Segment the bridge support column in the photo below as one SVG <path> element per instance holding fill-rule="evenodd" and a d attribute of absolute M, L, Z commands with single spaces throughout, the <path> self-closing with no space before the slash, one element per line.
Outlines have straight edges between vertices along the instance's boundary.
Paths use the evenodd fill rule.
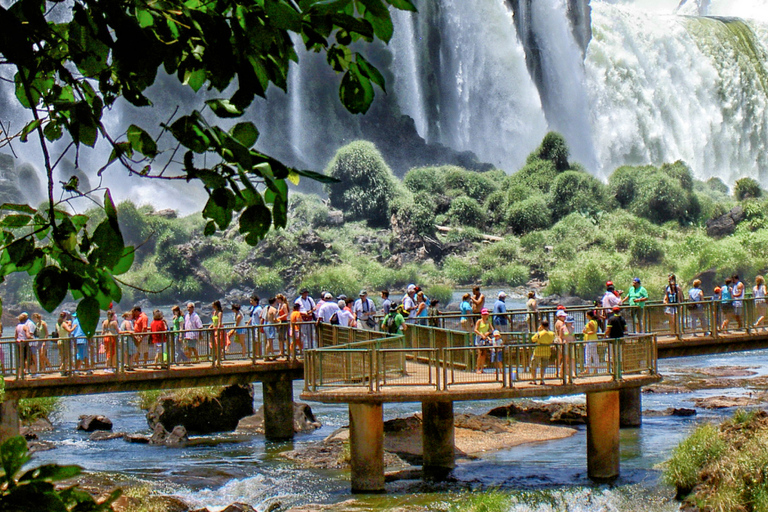
<path fill-rule="evenodd" d="M 612 480 L 619 476 L 619 451 L 620 447 L 619 426 L 620 407 L 619 402 L 619 390 L 609 391 L 591 392 L 586 394 L 587 412 L 587 457 L 588 475 L 590 479 L 598 481 Z"/>
<path fill-rule="evenodd" d="M 383 452 L 383 405 L 379 403 L 349 403 L 350 429 L 349 437 L 351 462 L 351 489 L 353 493 L 381 493 L 385 491 Z"/>
<path fill-rule="evenodd" d="M 20 421 L 18 411 L 18 402 L 15 400 L 6 400 L 0 403 L 0 444 L 11 437 L 16 436 L 20 434 Z"/>
<path fill-rule="evenodd" d="M 280 375 L 263 381 L 264 420 L 265 438 L 274 441 L 281 441 L 292 439 L 294 434 L 293 415 L 294 415 L 293 384 L 288 375 Z"/>
<path fill-rule="evenodd" d="M 441 401 L 437 402 L 422 402 L 422 413 L 423 417 L 422 428 L 423 462 L 424 477 L 428 479 L 443 480 L 455 466 L 454 417 L 452 401 Z"/>
<path fill-rule="evenodd" d="M 635 387 L 633 388 L 624 388 L 619 390 L 620 414 L 620 427 L 639 427 L 642 423 L 642 410 L 641 387 Z"/>

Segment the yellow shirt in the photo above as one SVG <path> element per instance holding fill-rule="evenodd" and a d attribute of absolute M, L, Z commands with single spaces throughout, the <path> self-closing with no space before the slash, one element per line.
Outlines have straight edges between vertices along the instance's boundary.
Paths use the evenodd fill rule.
<path fill-rule="evenodd" d="M 587 324 L 584 331 L 584 341 L 594 341 L 598 340 L 597 331 L 598 333 L 598 328 L 596 320 L 590 320 Z"/>
<path fill-rule="evenodd" d="M 534 356 L 537 357 L 548 358 L 550 355 L 550 350 L 549 346 L 554 342 L 555 335 L 554 332 L 546 330 L 540 330 L 532 336 L 532 341 L 538 345 L 534 351 Z"/>

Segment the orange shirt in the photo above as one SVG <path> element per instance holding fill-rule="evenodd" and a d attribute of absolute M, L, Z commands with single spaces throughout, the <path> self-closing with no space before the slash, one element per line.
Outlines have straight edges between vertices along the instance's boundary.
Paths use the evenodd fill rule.
<path fill-rule="evenodd" d="M 299 311 L 293 311 L 291 314 L 290 320 L 291 324 L 297 324 L 303 320 L 303 316 L 301 312 Z"/>

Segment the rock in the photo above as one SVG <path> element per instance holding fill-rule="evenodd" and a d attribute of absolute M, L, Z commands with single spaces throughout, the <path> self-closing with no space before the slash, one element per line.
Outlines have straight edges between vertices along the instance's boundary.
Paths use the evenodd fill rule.
<path fill-rule="evenodd" d="M 150 444 L 150 437 L 144 435 L 134 434 L 127 434 L 123 437 L 126 442 L 140 444 Z"/>
<path fill-rule="evenodd" d="M 89 440 L 94 441 L 106 441 L 125 437 L 128 433 L 122 432 L 95 431 L 89 436 Z"/>
<path fill-rule="evenodd" d="M 642 393 L 646 393 L 651 394 L 651 393 L 660 394 L 672 394 L 685 393 L 691 391 L 684 386 L 680 385 L 657 384 L 652 385 L 648 386 L 642 388 Z"/>
<path fill-rule="evenodd" d="M 328 214 L 328 224 L 331 226 L 339 226 L 344 224 L 344 215 L 341 210 L 333 209 L 329 209 Z"/>
<path fill-rule="evenodd" d="M 159 423 L 155 424 L 153 433 L 149 440 L 149 444 L 154 445 L 158 445 L 165 444 L 166 439 L 169 434 L 162 424 Z"/>
<path fill-rule="evenodd" d="M 526 400 L 514 402 L 506 406 L 495 408 L 488 412 L 488 415 L 507 418 L 512 418 L 519 421 L 546 424 L 563 424 L 567 425 L 582 424 L 586 424 L 586 406 L 582 404 L 556 402 L 550 403 L 540 403 Z"/>
<path fill-rule="evenodd" d="M 664 410 L 644 410 L 642 414 L 647 417 L 666 417 L 670 416 L 683 417 L 688 417 L 696 415 L 695 409 L 683 408 L 671 408 L 671 407 Z"/>
<path fill-rule="evenodd" d="M 187 430 L 182 426 L 180 425 L 175 427 L 167 436 L 165 440 L 165 445 L 178 445 L 186 443 L 188 441 Z"/>
<path fill-rule="evenodd" d="M 302 403 L 294 403 L 294 416 L 293 423 L 295 433 L 309 433 L 323 426 L 315 417 L 309 405 Z M 241 419 L 237 425 L 236 432 L 241 433 L 264 434 L 264 414 L 262 405 L 255 414 Z"/>
<path fill-rule="evenodd" d="M 228 304 L 234 304 L 232 303 L 240 304 L 241 306 L 249 304 L 249 300 L 252 293 L 251 292 L 235 288 L 230 290 L 225 294 L 223 303 Z"/>
<path fill-rule="evenodd" d="M 28 430 L 36 433 L 49 432 L 54 430 L 52 423 L 46 418 L 38 418 L 32 423 L 23 427 Z"/>
<path fill-rule="evenodd" d="M 717 268 L 712 268 L 707 270 L 700 272 L 693 277 L 692 280 L 699 279 L 701 282 L 701 289 L 708 291 L 704 294 L 708 294 L 717 284 L 716 278 Z"/>
<path fill-rule="evenodd" d="M 713 238 L 721 238 L 729 235 L 735 232 L 737 224 L 746 218 L 742 207 L 737 205 L 729 212 L 717 218 L 711 219 L 706 222 L 706 229 L 707 235 Z"/>
<path fill-rule="evenodd" d="M 247 504 L 241 503 L 233 503 L 222 510 L 221 512 L 256 512 L 256 509 Z"/>
<path fill-rule="evenodd" d="M 697 398 L 693 399 L 695 407 L 707 409 L 718 409 L 736 407 L 756 406 L 759 401 L 752 397 L 742 396 L 735 397 L 723 396 L 711 396 L 713 397 Z"/>
<path fill-rule="evenodd" d="M 160 424 L 167 430 L 179 425 L 183 425 L 188 432 L 194 434 L 207 434 L 215 432 L 232 431 L 236 429 L 240 420 L 244 417 L 254 414 L 253 407 L 253 385 L 233 385 L 223 389 L 217 397 L 204 399 L 182 404 L 175 402 L 173 398 L 167 397 L 162 397 L 147 411 L 147 420 L 150 427 L 154 430 L 156 425 Z"/>
<path fill-rule="evenodd" d="M 172 496 L 150 495 L 139 498 L 128 496 L 124 494 L 113 503 L 112 508 L 115 512 L 129 512 L 139 510 L 146 510 L 168 512 L 189 512 L 189 506 L 181 500 Z M 209 512 L 207 508 L 205 509 L 199 509 Z"/>
<path fill-rule="evenodd" d="M 24 437 L 27 441 L 33 440 L 37 440 L 38 436 L 35 432 L 28 430 L 24 427 L 23 426 L 20 430 L 20 435 Z"/>
<path fill-rule="evenodd" d="M 150 215 L 163 218 L 170 219 L 174 219 L 178 217 L 177 211 L 170 208 L 165 208 L 167 209 L 163 209 L 151 212 Z"/>
<path fill-rule="evenodd" d="M 53 450 L 57 447 L 54 443 L 47 441 L 32 441 L 28 443 L 28 449 L 30 453 Z"/>
<path fill-rule="evenodd" d="M 312 254 L 319 254 L 331 246 L 325 243 L 314 231 L 310 231 L 299 238 L 297 242 L 299 248 Z"/>
<path fill-rule="evenodd" d="M 83 430 L 87 432 L 91 432 L 99 430 L 112 430 L 113 426 L 112 421 L 108 418 L 102 415 L 81 415 L 78 422 L 77 430 Z"/>
<path fill-rule="evenodd" d="M 321 442 L 308 445 L 294 451 L 280 452 L 280 456 L 304 466 L 322 469 L 345 469 L 349 467 L 349 447 L 345 441 L 348 437 L 348 429 L 339 429 Z M 385 446 L 384 461 L 385 467 L 404 467 L 409 465 L 396 455 L 387 451 Z"/>

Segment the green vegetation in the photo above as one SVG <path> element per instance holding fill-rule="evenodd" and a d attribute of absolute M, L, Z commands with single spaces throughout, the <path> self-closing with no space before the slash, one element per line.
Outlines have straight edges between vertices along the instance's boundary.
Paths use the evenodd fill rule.
<path fill-rule="evenodd" d="M 510 510 L 513 502 L 509 495 L 500 491 L 482 491 L 478 492 L 473 492 L 462 494 L 448 509 L 449 512 L 506 512 Z"/>
<path fill-rule="evenodd" d="M 675 449 L 664 471 L 664 480 L 677 488 L 679 497 L 684 498 L 686 502 L 700 509 L 721 512 L 740 510 L 750 512 L 768 510 L 768 413 L 759 410 L 749 411 L 740 410 L 735 412 L 733 418 L 724 422 L 720 426 L 704 425 L 699 427 Z"/>
<path fill-rule="evenodd" d="M 138 393 L 139 400 L 138 404 L 141 409 L 147 410 L 161 399 L 168 398 L 172 399 L 182 405 L 187 405 L 206 400 L 218 398 L 224 386 L 204 386 L 206 387 L 184 388 L 170 391 L 168 390 L 154 390 L 142 391 Z"/>
<path fill-rule="evenodd" d="M 35 422 L 37 419 L 44 418 L 48 419 L 55 409 L 59 401 L 59 397 L 41 397 L 43 398 L 20 399 L 18 402 L 18 409 L 19 417 L 23 424 L 29 424 Z"/>

